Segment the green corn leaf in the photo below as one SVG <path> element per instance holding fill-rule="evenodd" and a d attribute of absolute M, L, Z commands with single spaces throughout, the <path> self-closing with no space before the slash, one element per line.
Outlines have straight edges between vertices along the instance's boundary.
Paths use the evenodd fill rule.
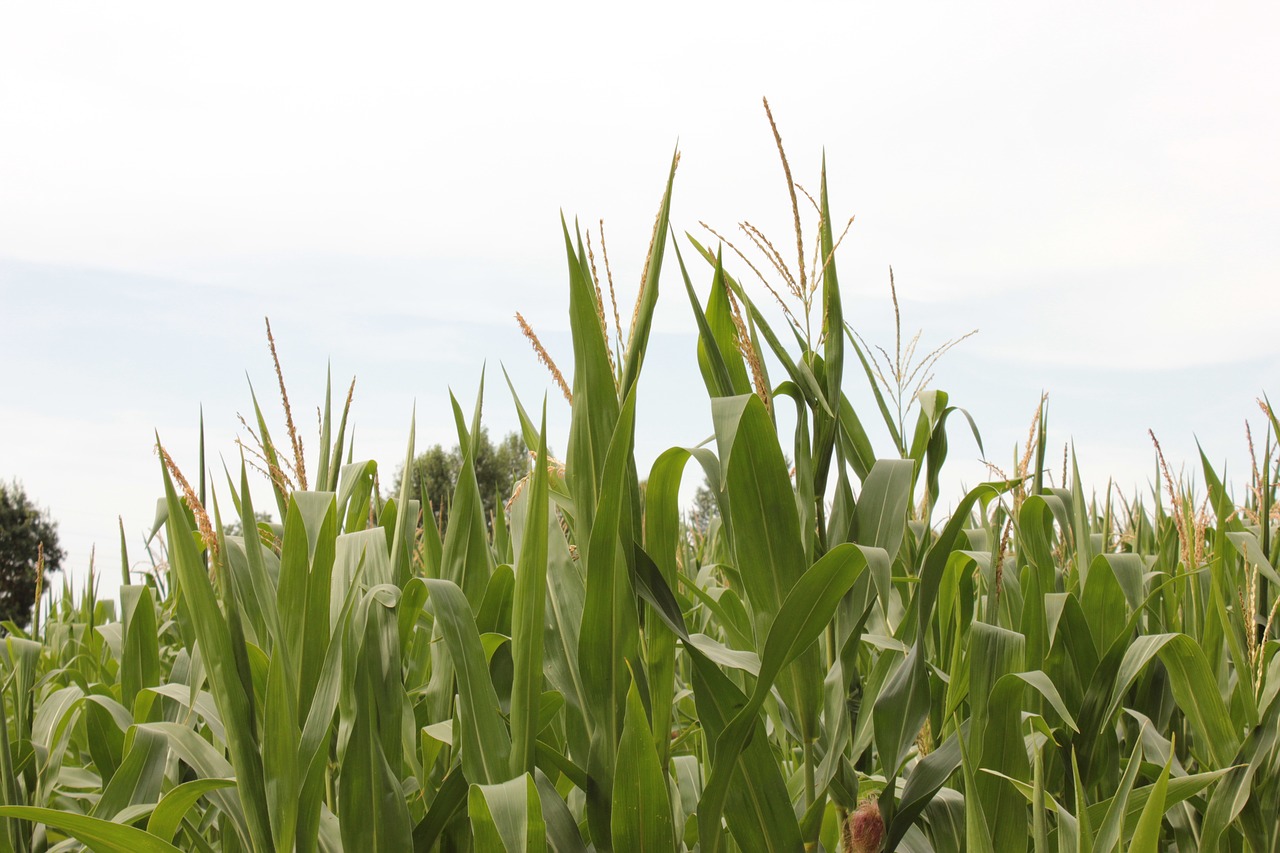
<path fill-rule="evenodd" d="M 1110 853 L 1120 846 L 1128 802 L 1141 761 L 1142 743 L 1138 739 L 1123 773 L 1116 795 L 1113 797 L 1099 826 L 1095 841 L 1094 849 L 1100 853 Z"/>
<path fill-rule="evenodd" d="M 916 641 L 905 659 L 875 698 L 872 717 L 875 743 L 887 776 L 895 778 L 928 714 L 929 706 L 929 685 L 923 645 L 925 631 L 918 631 Z M 983 484 L 970 491 L 958 504 L 952 517 L 927 552 L 912 606 L 915 611 L 916 625 L 929 623 L 952 549 L 963 528 L 967 514 L 975 504 L 986 501 L 1013 486 L 1013 481 Z"/>
<path fill-rule="evenodd" d="M 1224 769 L 1209 772 L 1170 777 L 1167 783 L 1165 805 L 1167 810 L 1198 795 L 1227 774 L 1230 769 Z M 1126 839 L 1131 838 L 1136 828 L 1138 821 L 1155 786 L 1152 784 L 1133 788 L 1128 797 L 1121 836 Z M 1094 821 L 1105 822 L 1114 798 L 1108 798 L 1087 806 L 1086 813 L 1090 826 Z M 1003 778 L 1029 802 L 1034 805 L 1037 798 L 1034 786 L 989 770 L 984 772 Z M 1050 795 L 1045 793 L 1040 808 L 1070 818 L 1073 833 L 1076 831 L 1076 820 Z"/>
<path fill-rule="evenodd" d="M 775 851 L 795 850 L 802 844 L 796 816 L 790 806 L 781 772 L 768 747 L 762 722 L 757 718 L 753 729 L 735 763 L 725 811 L 730 832 L 741 848 Z M 706 730 L 709 743 L 719 744 L 726 724 L 749 703 L 740 689 L 699 651 L 687 630 L 678 602 L 654 562 L 643 550 L 637 549 L 636 558 L 638 591 L 668 628 L 686 644 L 693 667 L 693 687 L 699 720 Z M 721 843 L 719 829 L 716 825 L 713 839 L 703 836 L 703 845 L 712 846 Z"/>
<path fill-rule="evenodd" d="M 655 222 L 636 314 L 630 330 L 619 386 L 619 395 L 625 398 L 632 390 L 639 377 L 648 343 L 652 320 L 658 297 L 660 274 L 667 237 L 673 183 L 679 158 L 679 151 L 673 154 L 672 161 L 658 216 Z"/>
<path fill-rule="evenodd" d="M 123 517 L 119 516 L 118 523 L 120 538 L 121 566 L 122 577 L 121 586 L 127 586 L 131 584 L 130 567 L 130 563 L 124 526 Z"/>
<path fill-rule="evenodd" d="M 105 853 L 180 853 L 179 849 L 168 842 L 145 831 L 99 818 L 46 808 L 22 806 L 1 806 L 0 817 L 14 817 L 45 824 L 62 830 L 93 849 Z"/>
<path fill-rule="evenodd" d="M 344 464 L 340 470 L 338 496 L 338 509 L 343 531 L 349 533 L 361 531 L 367 527 L 372 501 L 376 498 L 374 487 L 377 465 L 373 460 L 366 461 Z"/>
<path fill-rule="evenodd" d="M 543 853 L 546 849 L 546 827 L 543 819 L 539 793 L 532 777 L 525 773 L 505 782 L 486 785 L 471 784 L 468 796 L 468 810 L 477 850 L 498 853 Z"/>
<path fill-rule="evenodd" d="M 978 767 L 997 771 L 1006 776 L 1030 781 L 1030 768 L 1021 731 L 1022 697 L 1026 683 L 1018 674 L 1023 664 L 1024 641 L 1021 634 L 978 622 L 971 626 L 970 675 L 970 698 L 972 705 L 969 753 L 979 757 Z M 1025 849 L 1027 841 L 1026 807 L 1016 791 L 985 772 L 976 777 L 976 786 L 967 790 L 967 802 L 981 801 L 993 846 L 1000 850 Z"/>
<path fill-rule="evenodd" d="M 1072 471 L 1071 508 L 1072 530 L 1076 561 L 1076 571 L 1081 574 L 1081 584 L 1087 583 L 1087 573 L 1095 555 L 1088 520 L 1084 489 L 1079 473 L 1078 462 L 1073 450 L 1071 455 Z"/>
<path fill-rule="evenodd" d="M 615 775 L 612 797 L 611 834 L 614 850 L 671 852 L 677 849 L 666 778 L 658 757 L 637 686 L 633 680 L 628 692 L 623 730 L 618 748 L 618 764 L 626 770 Z"/>
<path fill-rule="evenodd" d="M 724 812 L 729 831 L 737 845 L 745 850 L 763 850 L 779 853 L 801 849 L 803 845 L 800 830 L 780 767 L 770 749 L 762 720 L 756 719 L 746 746 L 736 760 Z M 699 654 L 690 654 L 693 667 L 692 683 L 697 705 L 698 718 L 707 731 L 708 739 L 717 742 L 729 721 L 747 702 L 747 697 L 715 666 Z M 719 825 L 712 827 L 713 836 L 701 835 L 703 847 L 709 849 L 721 843 Z"/>
<path fill-rule="evenodd" d="M 329 492 L 296 492 L 293 497 L 303 524 L 307 546 L 307 555 L 305 604 L 299 653 L 293 659 L 298 662 L 298 680 L 297 704 L 300 725 L 305 720 L 322 676 L 325 654 L 331 636 L 330 613 L 339 516 L 334 495 Z"/>
<path fill-rule="evenodd" d="M 342 462 L 346 429 L 351 403 L 351 397 L 354 390 L 355 380 L 353 376 L 346 400 L 344 402 L 338 430 L 333 442 L 333 450 L 330 457 L 328 477 L 323 485 L 317 485 L 317 490 L 337 490 Z"/>
<path fill-rule="evenodd" d="M 90 694 L 84 698 L 83 717 L 87 734 L 89 752 L 103 784 L 108 784 L 122 761 L 124 749 L 124 733 L 133 722 L 132 715 L 122 706 L 110 697 Z"/>
<path fill-rule="evenodd" d="M 983 769 L 997 769 L 1015 778 L 1030 780 L 1031 771 L 1021 730 L 1021 699 L 1025 684 L 1018 673 L 1004 675 L 996 684 L 992 694 L 992 710 L 984 740 L 982 765 Z M 983 801 L 993 844 L 997 849 L 1026 849 L 1029 826 L 1026 807 L 1016 791 L 984 773 L 977 780 L 976 797 Z"/>
<path fill-rule="evenodd" d="M 601 484 L 604 474 L 607 453 L 619 415 L 619 399 L 607 353 L 607 345 L 598 315 L 594 291 L 589 272 L 580 261 L 568 228 L 561 219 L 570 274 L 570 324 L 574 348 L 573 403 L 566 459 L 566 479 L 576 507 L 575 524 L 580 543 L 589 541 L 597 504 L 602 500 Z"/>
<path fill-rule="evenodd" d="M 503 565 L 495 568 L 488 581 L 476 615 L 477 628 L 483 633 L 497 633 L 508 639 L 511 634 L 512 610 L 516 586 L 515 573 L 509 565 Z"/>
<path fill-rule="evenodd" d="M 1244 560 L 1267 579 L 1272 584 L 1280 588 L 1280 576 L 1267 560 L 1260 539 L 1252 531 L 1232 531 L 1227 533 L 1227 539 Z"/>
<path fill-rule="evenodd" d="M 441 577 L 452 582 L 464 591 L 473 608 L 478 608 L 485 591 L 493 567 L 482 500 L 475 474 L 475 462 L 473 454 L 466 450 L 469 444 L 458 402 L 450 395 L 457 423 L 460 447 L 464 449 L 463 460 L 450 507 L 442 550 L 442 566 Z"/>
<path fill-rule="evenodd" d="M 138 726 L 165 734 L 173 752 L 194 771 L 200 779 L 225 779 L 234 777 L 235 771 L 220 751 L 188 726 L 176 723 L 151 723 Z M 228 818 L 240 842 L 244 847 L 252 849 L 248 824 L 241 798 L 233 790 L 216 789 L 209 792 L 208 796 Z"/>
<path fill-rule="evenodd" d="M 760 648 L 785 598 L 805 572 L 806 561 L 795 497 L 790 485 L 776 430 L 762 402 L 756 395 L 713 399 L 712 410 L 732 521 L 733 552 L 754 619 L 755 634 Z M 779 690 L 796 718 L 807 740 L 815 734 L 821 699 L 822 669 L 816 647 L 804 650 L 804 659 L 780 677 Z"/>
<path fill-rule="evenodd" d="M 875 462 L 875 454 L 869 438 L 861 421 L 846 396 L 842 395 L 838 415 L 840 423 L 840 439 L 844 455 L 859 480 L 865 480 Z"/>
<path fill-rule="evenodd" d="M 578 650 L 585 595 L 584 579 L 578 564 L 573 560 L 558 518 L 549 511 L 547 525 L 547 594 L 544 611 L 544 670 L 550 685 L 563 694 L 573 713 L 580 718 L 587 713 L 588 706 L 578 658 Z M 517 514 L 527 511 L 527 496 L 522 494 L 512 509 Z"/>
<path fill-rule="evenodd" d="M 142 586 L 124 586 L 120 591 L 124 625 L 124 644 L 120 672 L 121 700 L 126 707 L 132 708 L 140 690 L 158 685 L 162 679 L 159 656 L 159 643 L 153 598 L 150 588 Z"/>
<path fill-rule="evenodd" d="M 259 432 L 259 438 L 268 471 L 281 471 L 285 468 L 281 463 L 275 443 L 272 439 L 251 381 L 249 385 Z M 287 513 L 287 494 L 279 481 L 272 477 L 273 493 L 275 497 L 280 518 L 284 518 Z M 252 528 L 245 527 L 246 532 Z"/>
<path fill-rule="evenodd" d="M 611 797 L 618 745 L 628 689 L 627 662 L 638 668 L 638 615 L 626 560 L 631 544 L 624 541 L 623 520 L 630 515 L 624 505 L 626 477 L 631 461 L 636 396 L 628 395 L 618 419 L 605 464 L 601 500 L 593 524 L 587 558 L 585 597 L 578 651 L 582 682 L 588 703 L 591 743 L 589 763 L 588 815 L 591 819 L 592 837 L 598 845 L 609 836 Z"/>
<path fill-rule="evenodd" d="M 1169 675 L 1171 689 L 1195 736 L 1195 748 L 1204 752 L 1220 768 L 1228 765 L 1240 742 L 1240 737 L 1223 700 L 1201 648 L 1188 636 L 1181 634 L 1152 634 L 1138 637 L 1128 646 L 1115 679 L 1105 719 L 1111 719 L 1123 696 L 1140 672 L 1152 658 L 1158 655 Z"/>
<path fill-rule="evenodd" d="M 245 691 L 245 681 L 248 676 L 243 664 L 235 659 L 229 627 L 217 604 L 209 578 L 166 467 L 162 463 L 161 467 L 169 513 L 168 522 L 170 561 L 191 614 L 194 628 L 209 674 L 211 689 L 228 733 L 228 743 L 249 832 L 255 845 L 267 850 L 270 843 L 270 824 L 267 812 L 261 757 L 252 711 L 251 698 Z"/>
<path fill-rule="evenodd" d="M 1079 731 L 1078 724 L 1068 709 L 1057 688 L 1047 674 L 1041 671 L 1012 673 L 1012 675 L 1038 691 L 1060 717 L 1069 729 L 1073 731 Z"/>
<path fill-rule="evenodd" d="M 451 821 L 467 807 L 469 795 L 469 786 L 460 767 L 455 767 L 445 778 L 421 821 L 415 827 L 413 833 L 413 850 L 417 853 L 427 853 L 439 849 L 439 843 Z"/>
<path fill-rule="evenodd" d="M 546 428 L 545 399 L 538 451 L 528 492 L 527 505 L 517 567 L 511 630 L 514 664 L 510 714 L 512 738 L 510 773 L 514 775 L 533 771 L 537 733 L 540 727 L 538 717 L 543 681 L 543 630 L 547 583 L 548 536 L 548 508 Z"/>
<path fill-rule="evenodd" d="M 1125 596 L 1109 560 L 1101 555 L 1092 561 L 1088 573 L 1088 582 L 1079 598 L 1097 648 L 1110 648 L 1120 636 L 1119 632 L 1124 630 L 1129 615 Z"/>
<path fill-rule="evenodd" d="M 1144 807 L 1128 849 L 1136 853 L 1157 853 L 1158 849 L 1164 813 L 1166 808 L 1166 796 L 1173 753 L 1172 751 L 1155 783 Z"/>
<path fill-rule="evenodd" d="M 546 840 L 547 848 L 554 853 L 586 853 L 587 848 L 583 841 L 576 822 L 567 805 L 545 774 L 540 771 L 535 771 L 535 779 L 540 798 L 544 822 L 546 826 Z"/>
<path fill-rule="evenodd" d="M 723 267 L 718 261 L 715 276 L 705 312 L 697 296 L 680 252 L 678 242 L 673 238 L 673 245 L 699 333 L 698 359 L 704 382 L 711 397 L 750 393 L 750 385 L 740 351 L 736 347 L 732 323 L 723 284 Z"/>
<path fill-rule="evenodd" d="M 843 309 L 834 255 L 836 245 L 829 205 L 826 162 L 824 153 L 821 171 L 819 205 L 821 213 L 820 241 L 822 266 L 819 272 L 822 278 L 824 359 L 826 372 L 826 393 L 829 403 L 833 406 L 840 404 L 844 356 L 842 331 L 844 327 Z"/>
<path fill-rule="evenodd" d="M 648 478 L 645 495 L 644 518 L 645 545 L 661 564 L 659 568 L 669 587 L 677 585 L 677 553 L 683 533 L 677 502 L 680 482 L 688 457 L 687 453 L 668 450 L 656 460 Z M 659 765 L 665 772 L 669 764 L 673 710 L 677 679 L 676 672 L 677 660 L 676 637 L 657 615 L 645 611 L 645 646 L 654 740 Z"/>
<path fill-rule="evenodd" d="M 122 763 L 105 788 L 93 811 L 93 816 L 107 820 L 112 819 L 127 807 L 143 803 L 153 803 L 158 799 L 165 770 L 165 763 L 169 752 L 167 739 L 161 734 L 135 726 L 131 731 L 131 743 L 125 753 Z"/>
<path fill-rule="evenodd" d="M 337 815 L 343 846 L 378 851 L 400 851 L 410 847 L 412 826 L 397 770 L 402 753 L 404 691 L 400 679 L 399 630 L 394 610 L 399 598 L 399 589 L 389 583 L 370 588 L 352 612 L 351 624 L 344 641 L 343 668 L 346 674 L 339 707 L 341 735 L 338 742 Z"/>
<path fill-rule="evenodd" d="M 851 345 L 858 356 L 868 383 L 876 400 L 883 421 L 897 450 L 905 459 L 909 453 L 902 436 L 895 419 L 891 413 L 881 391 L 880 385 L 875 369 L 860 345 L 850 325 L 846 323 L 844 328 L 846 341 Z"/>
<path fill-rule="evenodd" d="M 981 759 L 989 716 L 996 710 L 993 693 L 999 680 L 1007 674 L 1019 672 L 1023 666 L 1025 639 L 1018 633 L 983 623 L 974 623 L 971 628 L 969 657 L 970 663 L 970 696 L 972 709 L 970 719 L 975 727 L 968 749 Z M 1005 768 L 992 768 L 1007 772 Z"/>
<path fill-rule="evenodd" d="M 1201 849 L 1210 853 L 1219 849 L 1222 837 L 1255 795 L 1256 781 L 1260 773 L 1265 774 L 1269 756 L 1273 756 L 1280 739 L 1280 701 L 1273 700 L 1263 720 L 1251 730 L 1234 757 L 1233 766 L 1224 772 L 1225 777 L 1212 794 L 1205 810 L 1201 836 Z M 1170 782 L 1171 788 L 1180 781 L 1177 777 Z"/>
<path fill-rule="evenodd" d="M 856 536 L 858 543 L 885 549 L 891 562 L 897 557 L 903 541 L 911 495 L 912 461 L 902 459 L 882 459 L 876 461 L 863 481 L 863 488 L 854 512 Z M 888 590 L 880 588 L 882 603 L 887 606 Z"/>
<path fill-rule="evenodd" d="M 1072 776 L 1075 799 L 1076 839 L 1078 853 L 1085 853 L 1093 848 L 1094 837 L 1091 826 L 1092 820 L 1087 807 L 1086 794 L 1086 788 L 1080 773 L 1078 760 L 1073 749 L 1071 756 L 1072 762 Z"/>
<path fill-rule="evenodd" d="M 481 642 L 469 604 L 459 588 L 452 581 L 430 579 L 425 581 L 430 592 L 429 604 L 437 620 L 444 628 L 443 633 L 457 676 L 458 719 L 463 767 L 466 777 L 474 784 L 493 784 L 507 779 L 511 760 L 511 740 L 500 714 L 497 696 L 490 678 Z"/>
<path fill-rule="evenodd" d="M 644 512 L 645 550 L 656 564 L 668 588 L 678 587 L 677 551 L 684 532 L 678 502 L 680 485 L 688 460 L 695 455 L 705 462 L 715 460 L 708 451 L 670 448 L 654 462 L 647 481 Z M 645 628 L 647 659 L 654 734 L 661 766 L 666 767 L 670 752 L 670 732 L 676 686 L 676 634 L 663 624 L 658 614 L 653 614 L 656 618 L 647 618 Z M 709 606 L 719 607 L 716 603 L 708 601 Z"/>
<path fill-rule="evenodd" d="M 336 470 L 334 474 L 334 482 L 329 481 L 331 470 L 331 455 L 334 449 L 331 445 L 332 437 L 332 390 L 331 365 L 326 364 L 325 402 L 322 408 L 319 443 L 319 456 L 314 485 L 315 489 L 322 491 L 336 489 Z"/>
<path fill-rule="evenodd" d="M 889 825 L 886 830 L 885 849 L 893 849 L 952 775 L 961 765 L 961 737 L 967 737 L 970 722 L 966 719 L 961 725 L 959 735 L 953 731 L 940 746 L 917 762 L 907 779 Z"/>
<path fill-rule="evenodd" d="M 503 366 L 502 371 L 516 409 L 517 415 L 521 428 L 521 435 L 527 449 L 535 453 L 540 443 L 540 437 L 536 426 L 528 414 L 510 377 Z"/>
<path fill-rule="evenodd" d="M 278 595 L 266 562 L 268 550 L 264 548 L 258 535 L 257 521 L 251 493 L 248 484 L 248 470 L 242 454 L 240 470 L 239 504 L 241 526 L 245 534 L 240 544 L 223 536 L 223 550 L 227 557 L 226 571 L 241 611 L 261 635 L 258 642 L 279 647 L 281 655 L 291 666 L 296 648 L 289 645 L 278 606 Z M 235 492 L 229 473 L 228 486 Z M 297 553 L 297 545 L 290 552 Z"/>
<path fill-rule="evenodd" d="M 976 796 L 971 796 L 966 800 L 965 819 L 965 848 L 974 853 L 996 853 L 990 833 L 990 825 L 983 809 L 982 800 Z M 976 791 L 978 783 L 972 758 L 961 741 L 958 745 L 966 791 Z"/>
<path fill-rule="evenodd" d="M 177 785 L 162 796 L 152 812 L 147 824 L 147 832 L 163 840 L 172 841 L 182 821 L 201 798 L 213 791 L 234 787 L 235 779 L 197 779 Z"/>
<path fill-rule="evenodd" d="M 288 850 L 293 848 L 296 833 L 302 770 L 299 765 L 300 732 L 297 725 L 298 713 L 294 687 L 289 682 L 281 656 L 272 657 L 268 673 L 264 720 L 263 766 L 267 800 L 270 812 L 275 850 Z"/>
<path fill-rule="evenodd" d="M 1171 776 L 1167 783 L 1165 797 L 1165 809 L 1167 810 L 1200 794 L 1231 771 L 1229 767 L 1224 769 L 1176 777 Z M 1131 838 L 1136 828 L 1139 818 L 1155 788 L 1153 784 L 1133 788 L 1129 795 L 1126 807 L 1122 835 L 1126 839 Z M 1089 806 L 1090 820 L 1104 821 L 1106 814 L 1110 807 L 1111 798 Z M 1202 845 L 1201 849 L 1209 849 Z"/>
<path fill-rule="evenodd" d="M 402 469 L 405 474 L 401 479 L 399 493 L 396 497 L 397 514 L 390 551 L 393 567 L 393 576 L 395 584 L 402 588 L 411 576 L 411 556 L 413 551 L 417 519 L 411 505 L 411 486 L 413 479 L 408 473 L 413 470 L 414 448 L 416 425 L 416 407 L 411 417 L 405 460 Z"/>
<path fill-rule="evenodd" d="M 795 361 L 779 340 L 763 315 L 738 282 L 726 273 L 724 278 L 726 285 L 747 309 L 747 321 L 752 331 L 753 345 L 756 345 L 755 334 L 756 330 L 763 337 L 791 380 L 803 390 L 806 401 L 810 406 L 823 407 L 831 415 L 822 387 L 816 383 L 814 375 L 802 363 Z M 711 267 L 715 266 L 715 255 L 690 235 L 685 235 Z"/>
<path fill-rule="evenodd" d="M 777 618 L 765 641 L 760 674 L 749 701 L 729 722 L 716 743 L 713 768 L 699 805 L 699 829 L 708 839 L 718 837 L 716 830 L 722 814 L 732 769 L 754 727 L 759 710 L 779 673 L 814 643 L 834 614 L 836 606 L 867 565 L 867 557 L 859 546 L 846 544 L 833 549 L 810 568 L 794 586 L 779 609 Z"/>
<path fill-rule="evenodd" d="M 1049 853 L 1049 843 L 1046 798 L 1043 752 L 1042 748 L 1037 748 L 1034 753 L 1033 760 L 1033 785 L 1031 797 L 1033 853 Z"/>
<path fill-rule="evenodd" d="M 876 749 L 887 776 L 896 777 L 928 714 L 929 692 L 925 661 L 918 647 L 913 645 L 906 656 L 876 697 L 872 717 L 873 732 Z"/>

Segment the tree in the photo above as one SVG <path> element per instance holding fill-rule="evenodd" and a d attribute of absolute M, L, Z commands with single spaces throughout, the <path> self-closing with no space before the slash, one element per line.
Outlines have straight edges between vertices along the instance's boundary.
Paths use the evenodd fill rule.
<path fill-rule="evenodd" d="M 509 432 L 497 446 L 490 440 L 487 429 L 482 427 L 474 441 L 474 454 L 476 477 L 487 521 L 500 509 L 500 502 L 509 498 L 517 481 L 529 472 L 529 457 L 519 432 Z M 424 491 L 434 510 L 439 514 L 442 525 L 447 522 L 448 510 L 463 462 L 460 448 L 456 445 L 448 451 L 438 444 L 415 457 L 412 464 L 411 497 L 420 498 Z M 392 491 L 393 496 L 399 494 L 404 474 L 403 468 L 397 474 Z"/>
<path fill-rule="evenodd" d="M 238 518 L 224 526 L 224 535 L 229 536 L 242 536 L 244 531 L 242 523 Z M 273 521 L 273 517 L 270 512 L 258 510 L 254 512 L 256 524 L 266 523 L 269 524 Z"/>
<path fill-rule="evenodd" d="M 704 483 L 700 485 L 694 495 L 693 504 L 688 516 L 689 526 L 701 536 L 705 536 L 714 520 L 719 518 L 719 508 L 709 482 L 704 477 Z"/>
<path fill-rule="evenodd" d="M 37 573 L 42 545 L 45 575 L 60 570 L 65 555 L 58 542 L 56 524 L 46 513 L 35 506 L 19 483 L 15 481 L 9 485 L 0 481 L 0 621 L 9 621 L 24 626 L 30 623 L 35 595 Z"/>

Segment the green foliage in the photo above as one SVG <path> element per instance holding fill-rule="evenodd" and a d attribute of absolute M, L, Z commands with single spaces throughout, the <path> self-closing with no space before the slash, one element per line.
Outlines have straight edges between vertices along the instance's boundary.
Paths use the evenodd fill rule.
<path fill-rule="evenodd" d="M 712 524 L 719 519 L 719 510 L 714 493 L 709 483 L 705 482 L 695 492 L 688 518 L 688 525 L 690 530 L 701 536 L 707 535 L 710 531 Z"/>
<path fill-rule="evenodd" d="M 323 408 L 315 490 L 271 483 L 283 522 L 261 537 L 245 467 L 202 505 L 162 471 L 164 537 L 156 571 L 120 588 L 120 607 L 66 591 L 30 638 L 16 631 L 0 644 L 0 851 L 111 850 L 634 851 L 1276 850 L 1280 844 L 1280 646 L 1275 637 L 1277 448 L 1266 440 L 1244 503 L 1236 504 L 1206 462 L 1207 503 L 1173 481 L 1151 501 L 1092 497 L 1076 475 L 1056 484 L 1043 467 L 1048 431 L 1043 406 L 1013 478 L 972 488 L 944 520 L 933 517 L 954 407 L 940 390 L 921 393 L 914 434 L 906 436 L 906 400 L 885 418 L 893 446 L 877 457 L 843 386 L 845 375 L 878 383 L 873 370 L 844 370 L 846 333 L 833 259 L 796 280 L 786 334 L 778 334 L 716 253 L 704 251 L 706 288 L 699 289 L 671 237 L 700 336 L 697 362 L 715 427 L 714 445 L 668 448 L 642 476 L 634 457 L 639 382 L 663 253 L 652 254 L 632 334 L 610 328 L 583 239 L 565 227 L 575 368 L 567 460 L 550 458 L 546 431 L 516 398 L 522 432 L 494 449 L 475 410 L 452 401 L 458 447 L 405 454 L 411 472 L 385 500 L 375 489 L 377 465 L 344 445 L 345 417 Z M 680 517 L 680 483 L 691 460 L 704 482 L 692 526 Z M 824 176 L 816 246 L 835 252 Z M 442 532 L 422 520 L 422 495 L 451 506 Z M 780 435 L 776 406 L 795 406 L 794 435 Z M 666 244 L 670 179 L 653 240 Z M 288 460 L 262 424 L 263 458 Z M 485 498 L 511 496 L 490 529 Z M 782 379 L 769 384 L 762 347 L 771 353 Z M 504 487 L 493 471 L 505 453 L 511 461 Z"/>
<path fill-rule="evenodd" d="M 529 472 L 529 458 L 519 432 L 510 432 L 496 445 L 490 440 L 487 428 L 482 427 L 476 438 L 472 455 L 475 475 L 487 520 L 493 518 L 502 503 L 509 498 L 516 482 Z M 409 495 L 414 498 L 427 497 L 441 529 L 446 528 L 452 499 L 463 463 L 463 453 L 457 444 L 448 452 L 439 443 L 413 458 Z M 399 494 L 404 477 L 403 465 L 397 473 L 391 493 Z"/>
<path fill-rule="evenodd" d="M 243 524 L 237 519 L 227 524 L 224 529 L 225 535 L 230 536 L 243 536 L 244 532 Z M 271 512 L 261 511 L 256 511 L 254 514 L 256 522 L 258 526 L 271 524 L 273 519 Z"/>
<path fill-rule="evenodd" d="M 38 567 L 42 550 L 45 577 L 59 570 L 65 555 L 58 542 L 56 523 L 33 503 L 20 483 L 0 481 L 0 622 L 9 622 L 25 627 L 31 620 L 37 584 Z"/>

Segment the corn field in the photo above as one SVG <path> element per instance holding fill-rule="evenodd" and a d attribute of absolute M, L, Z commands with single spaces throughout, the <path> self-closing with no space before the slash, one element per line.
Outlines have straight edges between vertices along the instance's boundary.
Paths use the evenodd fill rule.
<path fill-rule="evenodd" d="M 817 198 L 799 198 L 783 157 L 797 233 L 794 260 L 744 227 L 766 275 L 729 274 L 748 258 L 725 240 L 701 243 L 668 227 L 674 161 L 655 227 L 634 317 L 625 332 L 602 289 L 593 243 L 565 225 L 573 361 L 562 385 L 573 415 L 562 460 L 549 455 L 545 408 L 511 390 L 531 465 L 503 511 L 486 519 L 468 443 L 481 429 L 481 409 L 452 402 L 463 463 L 443 531 L 421 494 L 380 495 L 377 466 L 350 447 L 345 406 L 325 400 L 316 456 L 307 459 L 290 415 L 274 437 L 256 398 L 254 441 L 237 469 L 206 478 L 203 451 L 185 467 L 203 472 L 193 488 L 162 449 L 152 571 L 133 571 L 122 528 L 118 601 L 100 598 L 101 570 L 78 597 L 68 590 L 0 643 L 0 850 L 7 851 L 676 851 L 1280 851 L 1280 646 L 1272 632 L 1278 599 L 1275 415 L 1264 405 L 1268 433 L 1240 502 L 1203 456 L 1200 489 L 1166 475 L 1149 496 L 1100 495 L 1051 458 L 1044 401 L 1014 467 L 954 500 L 939 500 L 950 433 L 977 429 L 943 392 L 920 384 L 900 358 L 868 347 L 844 320 L 824 167 Z M 644 472 L 634 461 L 636 398 L 663 270 L 677 286 L 662 296 L 688 302 L 699 340 L 688 379 L 705 383 L 715 435 L 699 446 L 669 448 Z M 719 512 L 703 530 L 687 525 L 678 499 L 684 477 L 706 477 Z M 249 488 L 258 466 L 269 476 L 272 506 L 255 506 Z M 845 388 L 866 381 L 877 405 L 856 411 Z M 806 246 L 800 215 L 809 201 L 817 224 Z M 794 435 L 779 434 L 779 408 L 794 414 Z M 776 295 L 786 310 L 772 325 L 764 311 Z M 890 441 L 873 448 L 868 425 Z M 283 521 L 258 523 L 263 508 Z"/>

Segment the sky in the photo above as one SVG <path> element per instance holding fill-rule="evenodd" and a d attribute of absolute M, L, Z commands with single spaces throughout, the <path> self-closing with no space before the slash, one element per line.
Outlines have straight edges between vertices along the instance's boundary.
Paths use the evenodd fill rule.
<path fill-rule="evenodd" d="M 1262 426 L 1255 398 L 1280 392 L 1280 159 L 1280 8 L 1273 3 L 910 3 L 484 4 L 0 3 L 0 439 L 0 479 L 16 479 L 57 520 L 72 582 L 84 577 L 95 544 L 99 569 L 119 575 L 118 517 L 136 562 L 161 488 L 155 434 L 192 476 L 202 409 L 214 478 L 237 465 L 238 414 L 252 416 L 251 381 L 277 436 L 284 429 L 262 318 L 269 316 L 309 457 L 316 458 L 314 416 L 330 368 L 337 389 L 355 378 L 356 455 L 379 460 L 385 483 L 403 459 L 415 411 L 417 447 L 454 443 L 449 392 L 469 411 L 484 370 L 486 424 L 497 435 L 517 426 L 503 366 L 528 407 L 548 393 L 552 446 L 563 448 L 569 414 L 513 321 L 521 310 L 563 367 L 571 366 L 561 215 L 591 227 L 603 219 L 622 305 L 633 300 L 672 151 L 682 151 L 671 210 L 675 234 L 708 238 L 701 221 L 745 246 L 735 223 L 748 219 L 782 246 L 793 240 L 786 184 L 760 100 L 769 97 L 797 182 L 814 189 L 825 152 L 834 218 L 857 217 L 837 259 L 849 320 L 867 340 L 890 347 L 895 336 L 888 270 L 893 265 L 904 329 L 930 347 L 978 328 L 939 364 L 934 382 L 975 417 L 988 458 L 1007 470 L 1044 390 L 1054 448 L 1073 441 L 1086 482 L 1146 490 L 1154 477 L 1151 428 L 1174 466 L 1193 473 L 1197 442 L 1238 481 L 1246 468 L 1244 421 Z M 709 404 L 693 361 L 695 329 L 674 262 L 665 267 L 654 334 L 640 390 L 636 459 L 643 469 L 668 446 L 697 444 L 710 434 Z M 988 476 L 973 440 L 957 432 L 950 443 L 953 492 Z M 865 382 L 850 375 L 847 392 L 869 421 L 874 415 Z M 704 296 L 711 276 L 693 270 Z"/>

